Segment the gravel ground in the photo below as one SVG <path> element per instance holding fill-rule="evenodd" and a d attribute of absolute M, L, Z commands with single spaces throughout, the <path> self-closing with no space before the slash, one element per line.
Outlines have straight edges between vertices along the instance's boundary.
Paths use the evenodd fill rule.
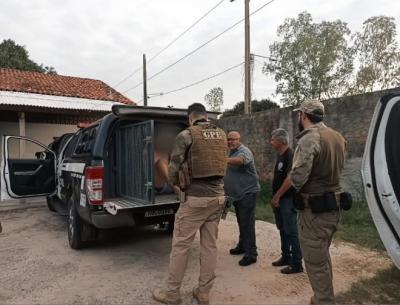
<path fill-rule="evenodd" d="M 151 299 L 151 289 L 162 286 L 165 279 L 170 250 L 171 238 L 165 232 L 156 230 L 150 227 L 135 229 L 106 231 L 99 242 L 86 249 L 77 251 L 70 249 L 67 243 L 65 218 L 49 211 L 42 202 L 23 209 L 10 206 L 0 209 L 0 219 L 3 225 L 3 231 L 0 235 L 0 304 L 158 304 Z M 248 267 L 240 267 L 237 263 L 239 258 L 228 255 L 229 249 L 235 244 L 238 232 L 234 216 L 229 215 L 227 220 L 221 221 L 219 239 L 219 253 L 216 282 L 211 297 L 211 304 L 308 304 L 312 292 L 306 274 L 282 275 L 277 268 L 271 267 L 271 261 L 279 257 L 279 235 L 274 225 L 266 222 L 258 221 L 256 226 L 259 251 L 259 259 L 257 263 Z M 331 250 L 334 267 L 334 284 L 337 292 L 347 290 L 352 283 L 362 279 L 372 277 L 377 271 L 390 267 L 390 261 L 380 253 L 361 248 L 345 243 L 335 243 Z M 182 290 L 184 304 L 192 304 L 191 291 L 197 280 L 199 267 L 199 247 L 197 238 L 190 253 L 189 263 Z"/>

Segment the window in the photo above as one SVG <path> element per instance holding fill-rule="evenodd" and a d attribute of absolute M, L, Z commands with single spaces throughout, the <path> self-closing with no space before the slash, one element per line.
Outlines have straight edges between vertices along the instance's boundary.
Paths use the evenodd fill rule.
<path fill-rule="evenodd" d="M 78 143 L 75 150 L 75 154 L 87 154 L 91 153 L 95 142 L 97 127 L 94 127 L 83 131 L 82 132 L 79 137 Z"/>
<path fill-rule="evenodd" d="M 75 149 L 78 138 L 78 135 L 74 135 L 70 142 L 69 142 L 67 147 L 66 148 L 64 152 L 64 154 L 63 158 L 70 157 L 74 151 Z"/>
<path fill-rule="evenodd" d="M 400 196 L 400 138 L 399 134 L 400 126 L 400 101 L 395 105 L 394 105 L 389 116 L 386 129 L 385 142 L 386 157 L 389 175 L 397 198 L 400 203 Z"/>

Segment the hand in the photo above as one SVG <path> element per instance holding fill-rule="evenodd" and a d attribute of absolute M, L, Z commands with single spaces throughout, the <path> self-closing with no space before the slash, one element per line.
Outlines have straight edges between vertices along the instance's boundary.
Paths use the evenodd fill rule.
<path fill-rule="evenodd" d="M 173 185 L 173 192 L 174 190 L 175 194 L 178 194 L 178 196 L 181 191 L 180 187 L 176 185 Z"/>
<path fill-rule="evenodd" d="M 279 207 L 280 196 L 277 194 L 275 194 L 272 199 L 271 202 L 272 207 Z"/>

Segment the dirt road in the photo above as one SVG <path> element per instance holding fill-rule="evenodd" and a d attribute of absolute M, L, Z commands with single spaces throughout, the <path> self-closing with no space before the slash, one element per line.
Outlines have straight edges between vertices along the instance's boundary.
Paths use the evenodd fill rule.
<path fill-rule="evenodd" d="M 151 298 L 151 289 L 162 285 L 165 279 L 170 249 L 170 237 L 164 232 L 147 228 L 107 232 L 98 243 L 87 249 L 76 251 L 69 249 L 66 238 L 65 218 L 48 211 L 44 204 L 36 207 L 22 210 L 0 210 L 0 219 L 3 224 L 3 231 L 0 235 L 0 304 L 156 304 Z M 221 222 L 219 240 L 219 253 L 216 285 L 212 293 L 212 304 L 307 304 L 312 293 L 305 273 L 288 276 L 280 275 L 279 270 L 271 266 L 271 262 L 280 255 L 278 233 L 274 225 L 262 221 L 257 222 L 257 240 L 260 256 L 257 264 L 247 267 L 237 266 L 238 258 L 227 254 L 230 247 L 234 245 L 238 234 L 234 217 L 230 216 L 227 220 Z M 337 292 L 345 290 L 354 282 L 370 276 L 390 265 L 390 261 L 379 253 L 359 248 L 343 243 L 333 244 L 331 251 L 334 265 L 335 287 Z M 197 239 L 191 252 L 188 270 L 182 289 L 184 304 L 192 304 L 191 291 L 197 280 L 199 247 Z"/>

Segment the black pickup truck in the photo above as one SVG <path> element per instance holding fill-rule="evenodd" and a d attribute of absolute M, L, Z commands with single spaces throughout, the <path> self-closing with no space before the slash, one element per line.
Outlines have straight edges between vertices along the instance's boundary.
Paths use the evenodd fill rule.
<path fill-rule="evenodd" d="M 56 152 L 32 139 L 15 136 L 3 136 L 3 163 L 1 175 L 2 185 L 1 199 L 47 196 L 49 208 L 68 215 L 68 244 L 75 249 L 83 247 L 87 241 L 96 239 L 99 229 L 168 223 L 172 229 L 175 214 L 180 203 L 174 193 L 156 195 L 154 183 L 155 172 L 154 168 L 155 142 L 159 138 L 161 143 L 173 145 L 175 135 L 187 127 L 186 110 L 170 108 L 123 106 L 114 106 L 111 113 L 91 125 L 81 129 L 75 134 L 62 137 Z M 17 157 L 11 151 L 20 146 L 22 140 L 39 146 L 32 157 Z M 209 113 L 210 118 L 216 118 L 217 113 Z"/>

